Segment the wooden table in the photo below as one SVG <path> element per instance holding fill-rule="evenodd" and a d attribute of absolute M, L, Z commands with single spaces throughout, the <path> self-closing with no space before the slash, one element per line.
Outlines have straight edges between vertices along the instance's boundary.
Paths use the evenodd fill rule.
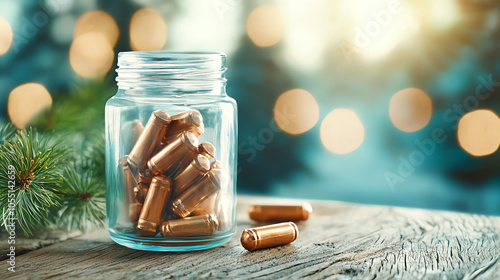
<path fill-rule="evenodd" d="M 77 233 L 60 235 L 56 238 L 39 235 L 39 239 L 17 239 L 18 248 L 15 273 L 7 272 L 6 254 L 2 253 L 2 268 L 0 279 L 43 279 L 66 279 L 76 277 L 87 279 L 133 279 L 180 278 L 184 279 L 211 278 L 245 279 L 250 278 L 284 278 L 293 279 L 305 277 L 313 279 L 325 278 L 342 279 L 385 279 L 389 278 L 408 279 L 500 279 L 500 217 L 496 217 L 381 206 L 370 206 L 327 201 L 310 201 L 315 211 L 309 220 L 298 224 L 300 232 L 298 240 L 289 245 L 260 251 L 248 252 L 241 246 L 239 240 L 242 230 L 256 225 L 249 220 L 246 210 L 249 204 L 272 202 L 277 200 L 252 197 L 238 197 L 238 231 L 229 243 L 219 248 L 198 252 L 166 253 L 137 251 L 115 244 L 104 230 L 82 235 Z M 6 245 L 2 243 L 2 249 L 6 250 Z"/>

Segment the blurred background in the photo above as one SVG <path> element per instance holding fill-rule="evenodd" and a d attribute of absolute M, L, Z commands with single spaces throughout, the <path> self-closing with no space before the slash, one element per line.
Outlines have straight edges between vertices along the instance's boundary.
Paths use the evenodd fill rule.
<path fill-rule="evenodd" d="M 136 50 L 222 51 L 228 55 L 228 92 L 239 104 L 239 193 L 442 209 L 500 215 L 500 154 L 497 150 L 500 142 L 500 5 L 494 0 L 429 0 L 257 1 L 223 0 L 198 1 L 134 0 L 0 0 L 0 117 L 9 119 L 20 129 L 32 124 L 43 131 L 69 130 L 84 137 L 91 131 L 104 131 L 104 102 L 117 91 L 114 72 L 118 52 Z"/>

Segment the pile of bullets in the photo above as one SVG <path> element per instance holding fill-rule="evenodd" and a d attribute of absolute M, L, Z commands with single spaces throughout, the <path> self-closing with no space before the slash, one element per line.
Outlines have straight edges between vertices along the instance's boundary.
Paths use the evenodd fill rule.
<path fill-rule="evenodd" d="M 153 112 L 148 122 L 138 137 L 128 156 L 122 157 L 119 162 L 126 199 L 126 204 L 130 220 L 136 224 L 137 232 L 145 237 L 154 237 L 160 232 L 163 237 L 203 236 L 213 234 L 223 227 L 224 217 L 220 201 L 220 189 L 226 175 L 223 170 L 220 162 L 215 159 L 215 147 L 209 142 L 198 144 L 198 138 L 204 131 L 203 117 L 198 110 L 191 110 L 172 116 L 161 110 Z"/>

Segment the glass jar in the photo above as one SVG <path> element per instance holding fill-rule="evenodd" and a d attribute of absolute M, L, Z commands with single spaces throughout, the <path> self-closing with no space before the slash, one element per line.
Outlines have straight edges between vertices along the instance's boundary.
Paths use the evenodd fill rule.
<path fill-rule="evenodd" d="M 107 227 L 113 241 L 130 248 L 153 251 L 188 251 L 212 248 L 226 243 L 235 232 L 236 216 L 237 112 L 236 102 L 225 94 L 225 54 L 216 52 L 188 52 L 154 51 L 150 52 L 124 52 L 119 54 L 117 75 L 118 92 L 106 103 L 106 167 L 107 189 Z"/>

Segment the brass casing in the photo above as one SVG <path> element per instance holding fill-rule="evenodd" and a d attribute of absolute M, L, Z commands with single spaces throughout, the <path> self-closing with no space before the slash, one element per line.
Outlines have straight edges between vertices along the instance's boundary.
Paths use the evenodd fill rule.
<path fill-rule="evenodd" d="M 172 209 L 173 213 L 179 217 L 184 218 L 188 216 L 206 199 L 211 195 L 215 193 L 220 190 L 222 179 L 222 172 L 219 170 L 211 170 L 199 181 L 197 183 L 186 190 L 176 199 L 174 199 L 172 205 Z"/>
<path fill-rule="evenodd" d="M 220 192 L 216 192 L 218 193 L 213 194 L 206 199 L 192 212 L 190 216 L 200 216 L 208 214 L 213 214 L 218 217 L 218 213 L 219 195 Z"/>
<path fill-rule="evenodd" d="M 151 237 L 155 236 L 158 232 L 158 229 L 164 215 L 164 209 L 171 193 L 171 184 L 168 178 L 164 174 L 153 178 L 144 203 L 138 222 L 137 228 L 139 233 L 144 236 Z"/>
<path fill-rule="evenodd" d="M 201 215 L 203 216 L 189 217 L 182 219 L 170 220 L 162 223 L 160 230 L 160 232 L 163 237 L 178 237 L 199 236 L 210 235 L 214 233 L 218 230 L 218 223 L 216 215 Z"/>
<path fill-rule="evenodd" d="M 197 154 L 190 164 L 173 179 L 174 191 L 177 196 L 184 192 L 187 189 L 202 178 L 210 169 L 210 163 L 208 159 L 204 156 L 200 154 Z"/>
<path fill-rule="evenodd" d="M 199 127 L 202 127 L 203 123 L 203 118 L 200 112 L 196 110 L 192 109 L 175 115 L 171 117 L 171 123 L 169 128 L 168 135 L 175 135 L 184 132 L 194 130 Z"/>
<path fill-rule="evenodd" d="M 265 226 L 249 229 L 244 230 L 241 237 L 241 243 L 244 248 L 250 251 L 278 246 L 288 244 L 292 242 L 297 239 L 299 231 L 297 226 L 292 222 L 276 224 Z"/>
<path fill-rule="evenodd" d="M 149 159 L 153 152 L 159 144 L 161 140 L 162 135 L 164 135 L 167 130 L 168 126 L 170 122 L 170 117 L 166 112 L 159 110 L 153 112 L 150 118 L 143 131 L 140 135 L 137 141 L 133 147 L 129 155 L 128 161 L 131 167 L 137 169 L 145 167 Z"/>
<path fill-rule="evenodd" d="M 196 149 L 198 144 L 198 140 L 195 135 L 189 132 L 184 133 L 178 138 L 173 142 L 166 146 L 149 160 L 148 165 L 149 170 L 154 174 L 158 174 L 163 173 L 171 168 L 187 156 L 191 154 L 192 151 Z"/>
<path fill-rule="evenodd" d="M 303 203 L 299 205 L 253 205 L 249 206 L 248 211 L 249 215 L 252 220 L 259 221 L 303 221 L 307 220 L 312 212 L 312 206 L 308 203 Z"/>
<path fill-rule="evenodd" d="M 216 150 L 214 146 L 211 143 L 207 142 L 202 142 L 198 147 L 198 153 L 205 156 L 206 157 L 210 160 L 214 159 L 216 156 Z"/>
<path fill-rule="evenodd" d="M 128 163 L 128 156 L 125 156 L 119 159 L 119 166 L 122 176 L 122 181 L 125 194 L 125 202 L 127 206 L 129 213 L 129 219 L 133 222 L 137 222 L 141 209 L 142 205 L 135 199 L 134 190 L 135 186 L 137 186 L 137 182 L 135 177 Z"/>
<path fill-rule="evenodd" d="M 134 195 L 136 199 L 139 203 L 143 204 L 147 195 L 148 190 L 150 185 L 145 183 L 141 181 L 134 189 Z"/>
<path fill-rule="evenodd" d="M 222 170 L 222 166 L 220 162 L 221 161 L 216 160 L 215 161 L 211 163 L 211 169 L 217 169 Z"/>

